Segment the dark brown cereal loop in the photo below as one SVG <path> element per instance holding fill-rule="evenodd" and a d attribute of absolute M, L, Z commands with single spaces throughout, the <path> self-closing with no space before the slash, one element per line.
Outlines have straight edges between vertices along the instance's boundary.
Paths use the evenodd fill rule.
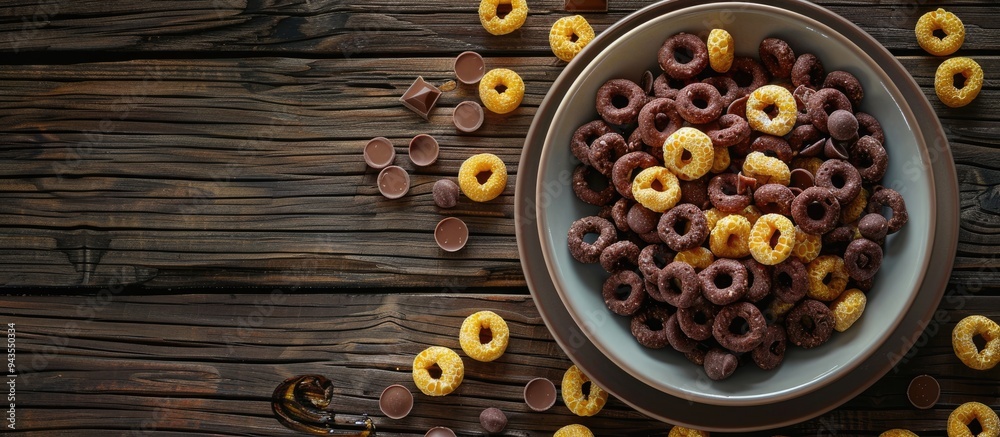
<path fill-rule="evenodd" d="M 616 314 L 626 316 L 630 316 L 634 314 L 641 308 L 646 296 L 642 278 L 635 272 L 628 270 L 623 270 L 615 273 L 608 277 L 603 286 L 602 295 L 606 305 L 610 310 Z"/>
<path fill-rule="evenodd" d="M 709 63 L 707 44 L 696 35 L 684 33 L 679 33 L 667 39 L 658 52 L 658 62 L 663 71 L 669 76 L 676 79 L 689 79 L 702 72 Z M 682 62 L 677 59 L 681 49 L 690 53 L 692 59 L 687 62 Z"/>
<path fill-rule="evenodd" d="M 590 165 L 590 148 L 592 143 L 601 136 L 612 132 L 612 128 L 606 124 L 603 120 L 594 120 L 581 126 L 575 131 L 571 141 L 571 150 L 574 156 L 582 163 L 586 165 Z"/>
<path fill-rule="evenodd" d="M 612 180 L 613 184 L 612 191 L 616 190 L 622 196 L 629 199 L 634 199 L 632 192 L 633 172 L 638 169 L 643 169 L 659 165 L 659 161 L 653 156 L 644 152 L 630 152 L 618 159 L 614 164 L 612 171 Z"/>
<path fill-rule="evenodd" d="M 698 366 L 704 366 L 704 361 L 707 351 L 698 347 L 685 354 L 685 358 L 690 362 Z"/>
<path fill-rule="evenodd" d="M 725 107 L 723 103 L 722 97 L 717 89 L 713 86 L 705 83 L 697 82 L 686 86 L 678 93 L 675 99 L 677 111 L 683 119 L 693 124 L 703 124 L 708 123 L 718 118 Z"/>
<path fill-rule="evenodd" d="M 792 207 L 792 216 L 796 224 L 807 233 L 815 235 L 821 235 L 835 228 L 838 224 L 840 213 L 840 204 L 836 197 L 831 189 L 822 187 L 811 187 L 806 189 L 793 200 Z"/>
<path fill-rule="evenodd" d="M 824 133 L 828 133 L 828 114 L 838 109 L 852 111 L 852 106 L 849 100 L 841 91 L 831 88 L 824 88 L 815 92 L 810 98 L 807 104 L 808 114 L 811 122 L 817 129 Z"/>
<path fill-rule="evenodd" d="M 826 77 L 823 84 L 823 88 L 833 88 L 842 92 L 850 101 L 852 105 L 857 106 L 859 105 L 864 96 L 863 88 L 857 78 L 849 72 L 838 70 L 829 73 Z"/>
<path fill-rule="evenodd" d="M 788 143 L 793 152 L 800 152 L 806 145 L 810 145 L 821 139 L 822 133 L 811 124 L 803 124 L 795 127 L 788 137 Z"/>
<path fill-rule="evenodd" d="M 719 307 L 706 300 L 703 296 L 699 296 L 692 305 L 686 308 L 678 308 L 677 312 L 679 325 L 684 333 L 689 337 L 698 341 L 706 340 L 712 337 L 712 328 L 715 317 L 719 310 Z"/>
<path fill-rule="evenodd" d="M 658 98 L 665 98 L 674 99 L 680 89 L 695 81 L 695 79 L 685 79 L 683 80 L 671 78 L 664 73 L 660 75 L 654 80 L 653 87 L 653 95 Z"/>
<path fill-rule="evenodd" d="M 590 146 L 590 163 L 599 173 L 610 177 L 613 167 L 615 161 L 626 153 L 627 146 L 624 137 L 617 133 L 613 132 L 601 136 Z"/>
<path fill-rule="evenodd" d="M 794 63 L 791 74 L 791 80 L 794 86 L 798 87 L 803 86 L 813 89 L 820 89 L 825 78 L 825 70 L 821 61 L 815 55 L 807 53 L 799 56 Z"/>
<path fill-rule="evenodd" d="M 667 303 L 678 308 L 687 308 L 692 306 L 702 294 L 701 287 L 701 280 L 691 265 L 684 262 L 674 261 L 669 264 L 658 273 L 656 293 L 650 293 L 650 297 L 657 301 Z"/>
<path fill-rule="evenodd" d="M 880 245 L 866 238 L 861 238 L 852 241 L 848 245 L 844 256 L 845 266 L 850 277 L 855 280 L 866 280 L 872 278 L 880 268 L 882 263 L 883 251 Z"/>
<path fill-rule="evenodd" d="M 762 65 L 752 58 L 736 56 L 727 75 L 735 80 L 739 88 L 739 93 L 740 97 L 747 96 L 754 90 L 769 83 L 770 79 L 769 75 Z"/>
<path fill-rule="evenodd" d="M 670 316 L 670 312 L 667 308 L 655 305 L 650 305 L 641 310 L 632 317 L 630 325 L 632 335 L 636 338 L 639 343 L 644 346 L 650 348 L 657 349 L 665 347 L 669 344 L 666 331 L 667 322 Z"/>
<path fill-rule="evenodd" d="M 858 221 L 858 230 L 863 237 L 876 241 L 882 240 L 888 234 L 888 222 L 882 214 L 874 213 L 867 213 Z"/>
<path fill-rule="evenodd" d="M 635 268 L 638 264 L 639 247 L 631 241 L 624 240 L 618 241 L 610 245 L 600 254 L 599 261 L 602 267 L 608 272 L 613 273 L 623 270 Z"/>
<path fill-rule="evenodd" d="M 751 144 L 751 150 L 761 152 L 768 156 L 775 157 L 783 162 L 788 163 L 792 160 L 794 153 L 789 143 L 784 138 L 767 134 L 762 134 L 755 139 Z"/>
<path fill-rule="evenodd" d="M 740 261 L 726 258 L 719 258 L 699 273 L 702 284 L 702 295 L 715 305 L 727 305 L 743 298 L 747 291 L 747 270 Z"/>
<path fill-rule="evenodd" d="M 796 61 L 796 57 L 790 46 L 783 40 L 776 38 L 766 38 L 759 44 L 759 52 L 760 58 L 765 67 L 772 77 L 778 79 L 788 79 L 791 75 Z"/>
<path fill-rule="evenodd" d="M 850 161 L 856 168 L 864 182 L 869 183 L 878 183 L 884 176 L 888 168 L 888 156 L 883 146 L 872 136 L 867 135 L 860 138 L 851 146 L 850 155 Z"/>
<path fill-rule="evenodd" d="M 806 267 L 801 261 L 794 257 L 789 258 L 773 267 L 772 282 L 772 292 L 777 299 L 782 302 L 792 304 L 797 302 L 805 296 L 808 288 L 808 273 Z"/>
<path fill-rule="evenodd" d="M 694 350 L 698 346 L 698 342 L 685 335 L 679 326 L 676 313 L 671 315 L 666 324 L 666 333 L 669 344 L 677 351 L 683 353 L 688 353 Z"/>
<path fill-rule="evenodd" d="M 841 205 L 846 205 L 858 196 L 862 188 L 862 179 L 857 169 L 852 165 L 846 161 L 835 159 L 829 159 L 824 162 L 816 172 L 814 182 L 816 186 L 832 189 L 833 194 Z"/>
<path fill-rule="evenodd" d="M 753 302 L 759 302 L 771 294 L 771 267 L 760 263 L 751 257 L 743 260 L 742 262 L 747 271 L 747 283 L 748 287 L 746 295 L 746 300 Z"/>
<path fill-rule="evenodd" d="M 842 243 L 846 243 L 854 239 L 854 228 L 850 226 L 839 226 L 822 235 L 823 248 L 829 251 L 832 246 Z M 842 252 L 845 245 L 840 247 L 838 251 L 834 251 L 834 253 Z"/>
<path fill-rule="evenodd" d="M 817 300 L 805 299 L 791 310 L 786 319 L 786 333 L 789 341 L 796 345 L 806 349 L 816 347 L 828 341 L 831 336 L 835 322 L 833 314 L 825 304 Z"/>
<path fill-rule="evenodd" d="M 785 215 L 786 216 L 791 215 L 791 206 L 796 196 L 789 187 L 778 184 L 766 184 L 754 190 L 754 205 L 764 214 L 769 214 L 773 213 Z"/>
<path fill-rule="evenodd" d="M 787 338 L 785 330 L 782 326 L 773 325 L 767 327 L 759 345 L 752 351 L 751 356 L 755 364 L 763 370 L 770 370 L 776 368 L 783 360 L 787 344 Z"/>
<path fill-rule="evenodd" d="M 568 232 L 568 246 L 572 257 L 582 263 L 595 263 L 599 261 L 602 252 L 609 246 L 617 240 L 617 233 L 612 223 L 605 219 L 595 216 L 588 216 L 575 221 L 571 226 Z M 592 243 L 585 242 L 584 237 L 588 234 L 599 234 L 597 240 Z"/>
<path fill-rule="evenodd" d="M 658 244 L 650 244 L 644 247 L 640 252 L 638 260 L 639 271 L 643 276 L 648 285 L 652 284 L 655 289 L 659 277 L 660 271 L 672 262 L 674 257 L 674 253 L 668 250 L 664 244 L 660 243 Z"/>
<path fill-rule="evenodd" d="M 865 112 L 858 111 L 854 114 L 859 124 L 859 136 L 871 135 L 875 139 L 884 147 L 885 139 L 883 128 L 875 117 Z"/>
<path fill-rule="evenodd" d="M 629 209 L 627 215 L 627 226 L 633 231 L 639 234 L 645 234 L 657 230 L 657 226 L 660 219 L 661 214 L 648 209 L 639 203 L 634 203 Z"/>
<path fill-rule="evenodd" d="M 678 252 L 695 248 L 701 245 L 707 237 L 709 232 L 706 219 L 700 207 L 692 204 L 681 204 L 675 206 L 661 216 L 656 229 L 660 239 L 672 249 Z"/>
<path fill-rule="evenodd" d="M 573 174 L 573 183 L 572 188 L 577 197 L 586 203 L 597 206 L 603 206 L 608 204 L 614 199 L 615 193 L 615 187 L 610 184 L 600 191 L 596 191 L 587 180 L 592 177 L 591 174 L 594 169 L 589 166 L 581 164 L 576 167 Z M 598 177 L 607 180 L 602 174 Z"/>
<path fill-rule="evenodd" d="M 828 130 L 830 135 L 834 140 L 847 141 L 859 135 L 859 124 L 857 119 L 854 114 L 848 111 L 838 109 L 829 114 L 828 119 Z"/>
<path fill-rule="evenodd" d="M 615 125 L 625 125 L 635 123 L 641 109 L 646 102 L 646 96 L 641 87 L 628 79 L 611 79 L 603 84 L 598 90 L 596 100 L 596 108 L 599 115 L 608 123 Z"/>
<path fill-rule="evenodd" d="M 643 141 L 639 129 L 633 129 L 629 135 L 626 140 L 626 147 L 627 153 L 631 153 L 637 151 L 642 151 L 646 148 L 646 144 Z"/>
<path fill-rule="evenodd" d="M 731 376 L 739 366 L 739 358 L 732 353 L 720 348 L 712 348 L 705 354 L 703 367 L 706 374 L 709 378 L 716 381 L 723 380 Z"/>
<path fill-rule="evenodd" d="M 610 215 L 613 223 L 617 229 L 623 232 L 630 232 L 631 230 L 627 221 L 627 216 L 630 206 L 629 199 L 621 198 L 616 200 L 612 206 Z"/>
<path fill-rule="evenodd" d="M 661 148 L 668 137 L 679 128 L 683 126 L 683 120 L 677 110 L 675 101 L 668 98 L 657 98 L 652 100 L 641 109 L 638 120 L 638 130 L 644 143 Z"/>
<path fill-rule="evenodd" d="M 720 345 L 734 352 L 749 352 L 760 344 L 767 326 L 764 316 L 756 306 L 748 302 L 736 302 L 723 307 L 715 318 L 713 325 L 713 335 Z"/>
<path fill-rule="evenodd" d="M 888 223 L 888 234 L 894 233 L 900 230 L 904 224 L 908 221 L 908 214 L 903 197 L 896 191 L 892 189 L 884 187 L 875 191 L 868 200 L 867 213 L 877 213 L 882 214 L 883 207 L 889 207 L 891 210 L 891 215 L 887 217 Z"/>
<path fill-rule="evenodd" d="M 737 191 L 738 175 L 733 173 L 723 173 L 712 178 L 709 184 L 708 191 L 709 197 L 712 205 L 720 211 L 727 213 L 736 213 L 741 211 L 751 204 L 751 199 L 749 195 L 745 193 L 740 193 Z"/>
<path fill-rule="evenodd" d="M 702 82 L 711 85 L 716 88 L 722 97 L 722 101 L 725 108 L 726 108 L 735 100 L 739 97 L 740 88 L 732 78 L 727 76 L 715 76 L 703 80 Z"/>
<path fill-rule="evenodd" d="M 697 206 L 703 209 L 709 209 L 711 206 L 708 194 L 708 188 L 709 180 L 705 177 L 689 181 L 679 180 L 679 184 L 681 189 L 681 196 L 680 203 L 689 203 Z"/>
<path fill-rule="evenodd" d="M 707 131 L 706 133 L 712 141 L 714 147 L 729 147 L 741 142 L 749 138 L 752 131 L 749 124 L 745 118 L 735 114 L 726 114 L 719 117 L 718 122 L 718 127 Z"/>

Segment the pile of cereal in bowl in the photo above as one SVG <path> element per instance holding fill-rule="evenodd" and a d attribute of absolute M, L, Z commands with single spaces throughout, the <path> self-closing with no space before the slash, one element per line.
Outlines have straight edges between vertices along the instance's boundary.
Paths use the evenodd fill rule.
<path fill-rule="evenodd" d="M 884 134 L 876 116 L 860 111 L 865 92 L 859 80 L 848 71 L 826 72 L 820 59 L 812 54 L 797 54 L 785 40 L 767 37 L 759 44 L 759 59 L 734 55 L 733 35 L 716 28 L 704 39 L 682 32 L 667 39 L 656 55 L 662 74 L 646 73 L 641 83 L 615 77 L 597 89 L 596 119 L 577 128 L 569 148 L 580 163 L 573 172 L 573 191 L 581 201 L 601 208 L 596 215 L 576 219 L 568 233 L 568 251 L 577 262 L 598 264 L 609 273 L 600 291 L 609 310 L 631 320 L 631 333 L 645 348 L 673 348 L 701 367 L 714 381 L 730 377 L 742 362 L 752 362 L 766 371 L 781 365 L 787 345 L 813 349 L 859 320 L 882 259 L 887 235 L 898 231 L 907 221 L 905 202 L 897 191 L 880 185 L 889 163 Z"/>

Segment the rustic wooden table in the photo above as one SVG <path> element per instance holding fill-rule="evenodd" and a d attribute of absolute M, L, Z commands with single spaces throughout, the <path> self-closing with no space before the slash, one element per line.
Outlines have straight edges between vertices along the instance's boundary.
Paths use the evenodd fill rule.
<path fill-rule="evenodd" d="M 203 0 L 134 2 L 122 0 L 0 2 L 0 286 L 0 324 L 14 326 L 15 378 L 4 378 L 17 430 L 39 435 L 132 434 L 296 435 L 275 421 L 269 401 L 276 384 L 298 374 L 322 374 L 333 380 L 338 410 L 372 414 L 383 431 L 417 436 L 440 424 L 465 435 L 483 434 L 477 417 L 485 407 L 500 407 L 510 419 L 506 435 L 547 435 L 567 423 L 582 422 L 601 435 L 661 435 L 670 427 L 640 414 L 614 398 L 597 417 L 579 419 L 560 403 L 546 413 L 530 413 L 521 398 L 523 383 L 538 375 L 557 381 L 571 363 L 550 336 L 529 296 L 518 258 L 513 225 L 513 187 L 524 137 L 539 103 L 565 64 L 553 57 L 546 42 L 549 25 L 564 13 L 561 1 L 533 0 L 526 26 L 511 35 L 491 36 L 479 26 L 476 2 Z M 818 2 L 861 26 L 897 55 L 932 100 L 949 137 L 961 185 L 961 231 L 957 257 L 941 317 L 929 327 L 895 369 L 861 395 L 821 417 L 761 435 L 873 435 L 900 426 L 925 435 L 944 435 L 948 413 L 964 401 L 980 401 L 1000 410 L 1000 368 L 984 372 L 967 369 L 952 354 L 949 333 L 958 319 L 978 312 L 1000 321 L 1000 218 L 1000 96 L 992 77 L 1000 68 L 999 4 L 988 0 L 916 1 L 823 0 Z M 466 362 L 466 380 L 456 394 L 437 399 L 419 395 L 411 415 L 402 420 L 385 419 L 376 404 L 381 389 L 394 382 L 411 386 L 412 356 L 429 345 L 457 346 L 457 331 L 465 315 L 488 308 L 507 318 L 513 337 L 507 353 L 496 363 Z M 458 134 L 451 122 L 451 107 L 477 95 L 471 86 L 444 93 L 427 122 L 401 106 L 397 99 L 418 75 L 439 86 L 453 78 L 452 59 L 464 49 L 483 53 L 490 68 L 514 68 L 526 81 L 523 106 L 507 116 L 488 114 L 483 128 L 473 134 Z M 960 54 L 975 57 L 986 71 L 987 84 L 975 104 L 950 110 L 938 102 L 931 87 L 938 60 L 917 47 L 912 31 L 919 15 L 943 4 L 963 19 L 968 35 Z M 501 156 L 511 175 L 503 197 L 483 205 L 464 200 L 451 211 L 434 207 L 430 188 L 437 179 L 454 176 L 465 157 L 488 150 Z M 390 138 L 413 182 L 410 194 L 394 202 L 381 197 L 359 151 L 376 135 Z M 472 232 L 468 246 L 454 254 L 440 251 L 433 242 L 432 227 L 447 214 L 465 219 Z M 935 409 L 918 411 L 905 399 L 906 384 L 923 372 L 938 377 L 943 391 Z M 432 167 L 414 168 L 404 146 L 417 133 L 432 133 L 441 143 L 441 157 Z M 612 0 L 610 12 L 585 14 L 598 33 L 648 2 Z"/>

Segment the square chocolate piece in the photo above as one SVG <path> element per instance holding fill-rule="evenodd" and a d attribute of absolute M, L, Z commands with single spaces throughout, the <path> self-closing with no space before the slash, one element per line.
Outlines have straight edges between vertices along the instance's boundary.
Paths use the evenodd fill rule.
<path fill-rule="evenodd" d="M 438 99 L 442 93 L 437 87 L 423 80 L 423 78 L 419 76 L 401 97 L 400 102 L 405 106 L 420 115 L 425 119 L 428 119 L 429 113 L 434 107 Z"/>
<path fill-rule="evenodd" d="M 565 11 L 570 12 L 608 12 L 608 0 L 565 0 Z"/>

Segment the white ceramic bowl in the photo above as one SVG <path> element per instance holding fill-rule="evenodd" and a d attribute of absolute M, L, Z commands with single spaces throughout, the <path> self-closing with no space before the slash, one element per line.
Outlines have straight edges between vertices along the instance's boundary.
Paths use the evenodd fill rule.
<path fill-rule="evenodd" d="M 872 58 L 851 42 L 819 21 L 779 8 L 754 3 L 716 3 L 673 11 L 643 22 L 596 54 L 567 89 L 549 126 L 540 157 L 535 194 L 538 233 L 546 266 L 559 295 L 570 315 L 592 343 L 613 362 L 640 381 L 663 392 L 689 401 L 717 405 L 760 405 L 791 399 L 832 383 L 862 363 L 884 342 L 906 313 L 916 295 L 928 265 L 936 218 L 934 182 L 924 136 L 916 119 L 893 82 Z M 797 53 L 813 53 L 821 59 L 827 71 L 847 70 L 859 77 L 866 94 L 859 109 L 874 115 L 884 127 L 890 163 L 883 183 L 903 193 L 909 212 L 909 222 L 901 231 L 888 237 L 885 261 L 868 296 L 868 306 L 861 320 L 845 333 L 836 333 L 828 343 L 808 351 L 790 346 L 783 364 L 773 371 L 761 371 L 751 364 L 740 367 L 732 378 L 718 382 L 709 380 L 701 369 L 670 348 L 654 350 L 640 346 L 630 334 L 628 318 L 615 315 L 606 309 L 599 289 L 607 275 L 598 265 L 584 265 L 572 259 L 567 248 L 567 231 L 575 219 L 597 213 L 597 208 L 576 199 L 566 182 L 577 162 L 569 150 L 570 139 L 577 126 L 599 118 L 593 106 L 598 86 L 613 78 L 627 78 L 637 82 L 645 70 L 660 72 L 655 55 L 665 39 L 681 31 L 703 36 L 719 25 L 734 35 L 738 55 L 756 56 L 758 44 L 767 36 L 786 39 Z"/>

